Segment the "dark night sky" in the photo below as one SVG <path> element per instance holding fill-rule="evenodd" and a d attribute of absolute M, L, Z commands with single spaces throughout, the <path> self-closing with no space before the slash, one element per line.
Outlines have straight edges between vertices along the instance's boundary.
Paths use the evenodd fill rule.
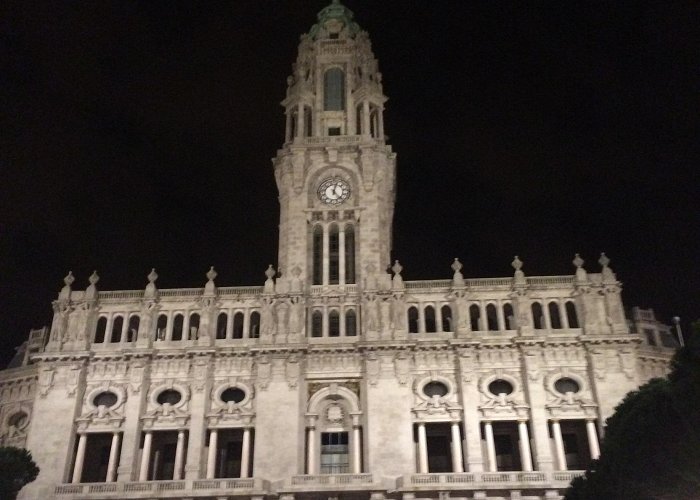
<path fill-rule="evenodd" d="M 676 313 L 686 321 L 700 317 L 698 244 L 700 240 L 699 143 L 700 8 L 696 2 L 393 1 L 346 0 L 360 25 L 370 33 L 388 97 L 385 128 L 398 157 L 398 186 L 393 255 L 404 264 L 404 279 L 450 278 L 452 258 L 460 257 L 468 277 L 508 276 L 514 253 L 523 258 L 526 274 L 571 274 L 573 253 L 580 252 L 589 271 L 598 271 L 597 254 L 605 250 L 624 285 L 626 306 L 654 307 L 667 322 Z M 203 286 L 209 265 L 216 266 L 220 286 L 263 284 L 266 264 L 276 262 L 278 206 L 270 159 L 283 142 L 282 101 L 300 35 L 309 29 L 326 0 L 197 2 L 147 1 L 47 2 L 13 0 L 0 7 L 0 339 L 0 367 L 32 328 L 50 323 L 51 306 L 69 269 L 78 277 L 74 289 L 84 289 L 92 269 L 98 269 L 101 289 L 143 289 L 150 267 L 158 268 L 160 288 Z"/>

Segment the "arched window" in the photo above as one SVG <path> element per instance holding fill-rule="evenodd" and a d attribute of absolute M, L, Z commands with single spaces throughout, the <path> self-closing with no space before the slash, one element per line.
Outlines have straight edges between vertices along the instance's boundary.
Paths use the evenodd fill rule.
<path fill-rule="evenodd" d="M 124 321 L 123 316 L 115 316 L 113 319 L 112 329 L 110 338 L 110 342 L 116 343 L 121 341 L 121 337 Z"/>
<path fill-rule="evenodd" d="M 431 333 L 436 332 L 436 323 L 435 310 L 433 306 L 428 306 L 424 309 L 425 321 L 425 326 L 426 332 Z"/>
<path fill-rule="evenodd" d="M 408 329 L 409 333 L 418 333 L 419 329 L 418 322 L 418 310 L 415 306 L 411 306 L 407 311 L 408 321 Z"/>
<path fill-rule="evenodd" d="M 226 339 L 228 315 L 224 312 L 220 312 L 217 318 L 216 335 L 216 339 Z"/>
<path fill-rule="evenodd" d="M 313 264 L 312 262 L 313 276 L 313 285 L 321 285 L 323 277 L 323 229 L 320 225 L 316 225 L 313 230 L 312 243 L 313 247 L 312 252 Z"/>
<path fill-rule="evenodd" d="M 171 339 L 174 341 L 178 341 L 182 340 L 183 331 L 184 317 L 182 314 L 176 314 L 173 320 L 173 328 L 172 335 Z"/>
<path fill-rule="evenodd" d="M 562 325 L 559 308 L 558 304 L 555 302 L 549 302 L 548 307 L 550 317 L 551 325 L 553 329 L 561 329 Z"/>
<path fill-rule="evenodd" d="M 566 312 L 569 328 L 580 328 L 577 315 L 575 304 L 571 301 L 567 301 L 565 305 Z"/>
<path fill-rule="evenodd" d="M 470 325 L 472 331 L 480 331 L 480 307 L 476 304 L 472 304 L 469 309 L 470 317 Z"/>
<path fill-rule="evenodd" d="M 311 337 L 321 337 L 322 335 L 323 319 L 321 311 L 314 311 L 312 314 Z"/>
<path fill-rule="evenodd" d="M 446 332 L 453 332 L 452 319 L 452 311 L 450 305 L 443 305 L 441 309 L 442 330 Z"/>
<path fill-rule="evenodd" d="M 261 317 L 259 312 L 253 311 L 250 316 L 249 335 L 250 338 L 259 338 L 260 330 L 260 323 Z"/>
<path fill-rule="evenodd" d="M 488 331 L 495 331 L 499 330 L 497 317 L 497 313 L 496 308 L 494 304 L 488 304 L 486 307 L 487 325 Z"/>
<path fill-rule="evenodd" d="M 96 330 L 94 343 L 102 343 L 105 341 L 105 337 L 107 325 L 107 318 L 103 316 L 98 319 Z"/>
<path fill-rule="evenodd" d="M 544 320 L 542 307 L 540 303 L 536 302 L 531 305 L 531 309 L 534 327 L 536 329 L 544 329 Z"/>
<path fill-rule="evenodd" d="M 197 313 L 193 313 L 190 315 L 189 328 L 189 334 L 188 338 L 191 340 L 195 340 L 198 338 L 198 334 L 200 323 L 200 315 Z"/>
<path fill-rule="evenodd" d="M 234 314 L 233 323 L 233 339 L 242 339 L 244 330 L 244 316 L 242 312 L 238 312 Z"/>
<path fill-rule="evenodd" d="M 348 284 L 355 284 L 355 236 L 354 227 L 351 225 L 345 225 L 345 282 Z"/>
<path fill-rule="evenodd" d="M 356 314 L 354 310 L 348 310 L 345 314 L 345 327 L 346 331 L 345 332 L 346 336 L 357 336 L 357 321 Z"/>
<path fill-rule="evenodd" d="M 332 68 L 324 73 L 324 111 L 342 111 L 345 107 L 345 81 L 344 72 L 339 68 Z"/>
<path fill-rule="evenodd" d="M 334 310 L 329 313 L 329 337 L 336 337 L 340 336 L 340 317 L 338 311 Z"/>
<path fill-rule="evenodd" d="M 311 108 L 305 105 L 304 110 L 304 136 L 309 138 L 312 134 L 312 115 Z"/>
<path fill-rule="evenodd" d="M 166 314 L 160 314 L 157 321 L 156 334 L 156 340 L 164 340 L 166 334 L 168 319 Z"/>
<path fill-rule="evenodd" d="M 510 303 L 506 303 L 503 307 L 503 313 L 505 321 L 505 328 L 508 330 L 514 330 L 517 328 L 516 325 L 513 307 Z"/>
<path fill-rule="evenodd" d="M 329 284 L 339 284 L 339 230 L 337 224 L 332 224 L 329 229 Z"/>
<path fill-rule="evenodd" d="M 370 135 L 374 138 L 378 138 L 378 113 L 377 108 L 373 106 L 370 113 Z"/>
<path fill-rule="evenodd" d="M 140 324 L 140 316 L 135 314 L 130 316 L 129 321 L 127 332 L 127 341 L 130 342 L 136 341 Z"/>

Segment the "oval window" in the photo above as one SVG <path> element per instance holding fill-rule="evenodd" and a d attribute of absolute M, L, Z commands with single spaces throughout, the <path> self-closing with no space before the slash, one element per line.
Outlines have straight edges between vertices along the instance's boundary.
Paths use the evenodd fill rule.
<path fill-rule="evenodd" d="M 230 387 L 223 391 L 220 397 L 223 402 L 227 403 L 230 401 L 234 403 L 239 403 L 245 399 L 246 393 L 242 389 L 235 387 Z"/>
<path fill-rule="evenodd" d="M 580 388 L 579 384 L 574 380 L 568 377 L 564 377 L 557 380 L 554 385 L 556 391 L 562 394 L 570 393 L 575 393 L 579 392 Z"/>
<path fill-rule="evenodd" d="M 157 402 L 161 405 L 167 403 L 171 405 L 175 405 L 180 402 L 182 398 L 181 394 L 178 390 L 168 389 L 163 391 L 159 394 L 157 398 Z"/>
<path fill-rule="evenodd" d="M 501 379 L 497 379 L 490 383 L 488 387 L 489 392 L 497 396 L 501 394 L 510 395 L 513 391 L 513 385 L 509 382 L 505 380 Z"/>
<path fill-rule="evenodd" d="M 447 387 L 444 383 L 432 381 L 428 383 L 423 387 L 423 391 L 426 396 L 430 397 L 437 396 L 441 397 L 445 396 L 449 392 Z"/>
<path fill-rule="evenodd" d="M 22 429 L 28 422 L 28 414 L 22 411 L 18 411 L 20 412 L 15 413 L 11 416 L 9 418 L 7 422 L 9 426 L 13 426 L 18 429 Z"/>
<path fill-rule="evenodd" d="M 104 406 L 107 408 L 114 406 L 117 402 L 118 398 L 116 394 L 110 391 L 106 391 L 98 394 L 94 397 L 93 402 L 94 406 L 98 407 L 100 406 Z"/>

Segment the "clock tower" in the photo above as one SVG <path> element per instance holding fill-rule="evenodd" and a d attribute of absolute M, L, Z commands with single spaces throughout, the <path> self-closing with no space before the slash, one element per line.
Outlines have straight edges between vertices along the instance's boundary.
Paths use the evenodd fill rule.
<path fill-rule="evenodd" d="M 279 248 L 279 267 L 286 276 L 298 276 L 307 286 L 318 285 L 324 290 L 343 290 L 348 285 L 363 284 L 369 274 L 380 273 L 390 264 L 392 223 L 395 195 L 395 155 L 385 141 L 383 118 L 385 98 L 382 89 L 382 78 L 367 35 L 353 19 L 353 13 L 338 0 L 334 1 L 318 13 L 317 22 L 301 39 L 283 105 L 286 117 L 285 143 L 273 160 L 280 205 Z"/>

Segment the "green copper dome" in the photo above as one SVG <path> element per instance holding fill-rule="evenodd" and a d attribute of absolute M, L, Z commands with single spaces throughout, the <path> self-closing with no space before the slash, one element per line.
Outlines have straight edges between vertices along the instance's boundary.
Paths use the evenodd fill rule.
<path fill-rule="evenodd" d="M 357 23 L 353 21 L 354 13 L 338 0 L 332 0 L 332 3 L 321 10 L 317 15 L 318 22 L 311 27 L 309 34 L 311 38 L 316 39 L 322 27 L 326 27 L 340 24 L 342 28 L 346 28 L 350 37 L 354 37 L 361 29 Z"/>

